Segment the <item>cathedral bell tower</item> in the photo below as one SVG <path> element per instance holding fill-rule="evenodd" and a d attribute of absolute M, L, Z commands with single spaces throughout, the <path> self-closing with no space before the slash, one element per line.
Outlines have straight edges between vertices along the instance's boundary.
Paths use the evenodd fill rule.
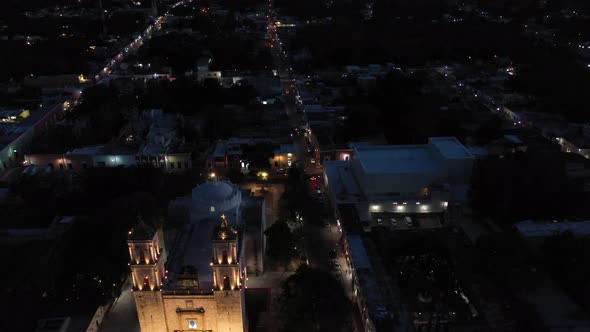
<path fill-rule="evenodd" d="M 219 331 L 230 332 L 237 332 L 246 331 L 247 327 L 245 314 L 244 291 L 244 286 L 242 282 L 241 264 L 239 261 L 238 235 L 236 230 L 228 225 L 225 215 L 221 215 L 221 225 L 215 227 L 212 238 L 212 260 L 211 265 L 214 276 L 213 283 L 214 295 L 217 307 L 217 319 Z"/>
<path fill-rule="evenodd" d="M 166 255 L 161 237 L 161 232 L 152 228 L 144 223 L 140 216 L 138 221 L 138 225 L 129 231 L 128 240 L 128 246 L 130 258 L 130 263 L 131 275 L 133 283 L 133 290 L 136 302 L 141 331 L 146 332 L 166 331 L 166 323 L 162 306 L 162 295 L 160 291 L 163 285 L 166 273 L 165 269 Z"/>

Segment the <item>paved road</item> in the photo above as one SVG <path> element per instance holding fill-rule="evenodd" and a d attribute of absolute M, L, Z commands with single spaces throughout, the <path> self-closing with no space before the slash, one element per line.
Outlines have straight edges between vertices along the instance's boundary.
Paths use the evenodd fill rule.
<path fill-rule="evenodd" d="M 99 328 L 99 332 L 140 332 L 139 323 L 137 316 L 137 314 L 133 292 L 131 292 L 131 276 L 129 276 L 128 280 L 122 287 L 122 293 L 120 297 L 116 299 L 109 312 L 106 316 Z"/>

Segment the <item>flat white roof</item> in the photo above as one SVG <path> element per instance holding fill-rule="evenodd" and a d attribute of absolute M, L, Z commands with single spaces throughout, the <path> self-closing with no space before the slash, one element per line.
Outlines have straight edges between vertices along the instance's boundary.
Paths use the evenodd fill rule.
<path fill-rule="evenodd" d="M 339 203 L 357 203 L 364 197 L 361 190 L 352 173 L 350 162 L 344 161 L 326 161 L 324 167 L 324 174 L 328 177 L 329 181 L 330 191 L 334 196 L 333 198 Z"/>
<path fill-rule="evenodd" d="M 354 269 L 370 269 L 372 268 L 365 248 L 362 239 L 359 235 L 350 235 L 346 237 L 350 249 L 350 253 Z"/>
<path fill-rule="evenodd" d="M 434 138 L 429 138 L 429 144 L 421 145 L 354 145 L 356 155 L 365 172 L 369 174 L 398 174 L 425 173 L 435 171 L 441 164 L 440 155 L 444 159 L 474 159 L 473 155 L 454 137 L 436 137 Z"/>
<path fill-rule="evenodd" d="M 429 138 L 429 144 L 436 148 L 441 154 L 444 158 L 449 159 L 470 159 L 474 158 L 472 154 L 454 137 L 436 137 L 434 138 Z"/>
<path fill-rule="evenodd" d="M 366 173 L 373 173 L 377 174 L 390 173 L 423 173 L 432 171 L 437 168 L 437 163 L 426 145 L 390 146 L 381 146 L 375 146 L 357 147 L 355 153 L 358 157 L 359 161 Z"/>

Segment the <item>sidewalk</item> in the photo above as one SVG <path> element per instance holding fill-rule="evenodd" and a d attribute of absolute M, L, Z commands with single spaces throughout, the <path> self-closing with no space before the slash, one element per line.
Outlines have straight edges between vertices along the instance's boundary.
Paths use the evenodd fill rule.
<path fill-rule="evenodd" d="M 131 290 L 131 278 L 130 276 L 122 287 L 122 292 L 120 297 L 116 299 L 108 313 L 99 328 L 99 332 L 140 332 L 139 322 L 137 316 L 134 296 Z"/>

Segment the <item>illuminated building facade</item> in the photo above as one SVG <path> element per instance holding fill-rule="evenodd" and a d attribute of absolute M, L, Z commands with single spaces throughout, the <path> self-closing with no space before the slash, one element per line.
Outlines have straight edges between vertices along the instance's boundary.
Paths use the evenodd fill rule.
<path fill-rule="evenodd" d="M 212 220 L 202 221 L 196 228 L 192 228 L 187 236 L 180 236 L 180 241 L 186 237 L 185 244 L 180 252 L 185 254 L 180 261 L 175 258 L 168 260 L 161 231 L 153 229 L 142 222 L 129 232 L 128 242 L 134 294 L 140 326 L 142 332 L 175 332 L 186 331 L 239 332 L 247 330 L 245 311 L 243 275 L 239 257 L 240 251 L 237 232 L 222 214 L 221 223 Z M 205 229 L 210 231 L 208 236 L 202 237 Z"/>

